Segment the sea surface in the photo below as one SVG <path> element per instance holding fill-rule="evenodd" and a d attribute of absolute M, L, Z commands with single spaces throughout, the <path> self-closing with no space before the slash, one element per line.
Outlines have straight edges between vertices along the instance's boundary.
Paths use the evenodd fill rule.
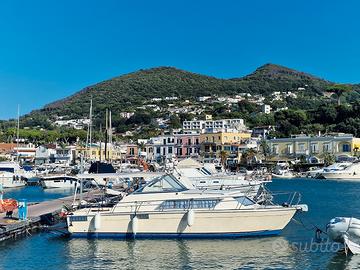
<path fill-rule="evenodd" d="M 321 234 L 322 244 L 315 244 L 315 227 L 324 228 L 331 218 L 338 216 L 349 216 L 360 217 L 360 182 L 313 180 L 303 179 L 273 180 L 267 187 L 272 191 L 299 191 L 302 195 L 302 202 L 308 204 L 309 212 L 297 216 L 285 229 L 280 236 L 256 238 L 217 240 L 131 240 L 127 241 L 103 239 L 99 240 L 73 239 L 63 238 L 53 234 L 43 232 L 20 240 L 0 243 L 0 269 L 48 269 L 196 269 L 360 269 L 360 256 L 346 256 L 342 251 L 337 251 L 340 247 L 326 241 L 326 234 Z M 57 198 L 69 194 L 64 190 L 43 190 L 38 187 L 28 187 L 23 189 L 10 191 L 7 195 L 18 198 L 26 198 L 30 201 L 39 201 Z"/>

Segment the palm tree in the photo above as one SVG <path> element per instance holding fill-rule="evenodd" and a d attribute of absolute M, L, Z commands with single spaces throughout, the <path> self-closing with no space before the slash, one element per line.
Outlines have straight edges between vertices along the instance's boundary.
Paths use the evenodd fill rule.
<path fill-rule="evenodd" d="M 226 151 L 222 150 L 220 153 L 221 163 L 224 169 L 226 169 L 226 162 L 228 157 L 228 153 Z"/>
<path fill-rule="evenodd" d="M 263 155 L 266 161 L 266 157 L 270 154 L 270 148 L 265 139 L 264 139 L 262 140 L 261 140 L 260 144 L 260 148 Z"/>
<path fill-rule="evenodd" d="M 244 153 L 243 156 L 246 161 L 247 164 L 251 164 L 254 158 L 255 156 L 256 158 L 257 151 L 255 149 L 251 148 L 247 149 Z"/>

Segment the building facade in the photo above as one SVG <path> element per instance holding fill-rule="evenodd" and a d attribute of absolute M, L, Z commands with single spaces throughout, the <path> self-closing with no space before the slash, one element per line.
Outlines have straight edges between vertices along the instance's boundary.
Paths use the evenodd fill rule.
<path fill-rule="evenodd" d="M 320 136 L 313 136 L 299 135 L 288 138 L 282 138 L 266 140 L 270 149 L 270 154 L 274 156 L 284 157 L 288 157 L 311 156 L 320 156 L 326 153 L 331 154 L 335 156 L 353 156 L 359 151 L 360 147 L 360 138 L 356 138 L 349 134 L 340 134 L 342 133 L 337 134 Z"/>
<path fill-rule="evenodd" d="M 204 162 L 214 162 L 215 160 L 219 160 L 225 156 L 228 159 L 239 161 L 241 154 L 243 148 L 244 150 L 244 145 L 251 137 L 251 133 L 231 132 L 218 132 L 214 133 L 205 133 L 200 135 L 200 144 L 201 142 L 200 152 Z"/>
<path fill-rule="evenodd" d="M 197 130 L 203 133 L 206 132 L 211 132 L 222 131 L 228 129 L 241 130 L 245 130 L 246 128 L 243 119 L 222 119 L 220 120 L 207 120 L 209 121 L 204 120 L 184 121 L 183 124 L 183 129 L 184 131 L 189 130 Z"/>

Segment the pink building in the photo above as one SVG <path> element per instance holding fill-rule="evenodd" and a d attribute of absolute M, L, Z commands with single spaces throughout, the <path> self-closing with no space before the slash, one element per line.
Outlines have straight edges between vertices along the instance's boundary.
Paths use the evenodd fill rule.
<path fill-rule="evenodd" d="M 185 158 L 197 156 L 199 155 L 200 145 L 200 134 L 196 133 L 191 133 L 187 134 L 175 134 L 175 153 L 178 158 Z"/>

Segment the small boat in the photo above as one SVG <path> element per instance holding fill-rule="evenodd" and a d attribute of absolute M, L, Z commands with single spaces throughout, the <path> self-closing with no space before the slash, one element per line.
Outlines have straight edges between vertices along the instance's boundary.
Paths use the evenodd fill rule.
<path fill-rule="evenodd" d="M 321 178 L 328 179 L 348 180 L 360 180 L 360 162 L 354 162 L 347 166 L 342 167 L 341 169 L 335 170 L 331 170 L 322 172 L 320 175 Z"/>
<path fill-rule="evenodd" d="M 79 182 L 78 178 L 76 177 L 65 175 L 53 175 L 49 176 L 45 176 L 41 178 L 40 177 L 40 182 L 43 188 L 65 188 L 69 189 L 76 188 L 76 186 Z"/>
<path fill-rule="evenodd" d="M 272 177 L 275 178 L 295 178 L 296 176 L 289 168 L 288 164 L 278 163 L 275 168 L 272 174 Z"/>
<path fill-rule="evenodd" d="M 307 211 L 307 206 L 290 201 L 286 204 L 277 205 L 272 202 L 259 204 L 255 202 L 243 193 L 236 190 L 195 190 L 190 181 L 179 179 L 170 174 L 167 174 L 156 178 L 134 192 L 124 196 L 112 207 L 95 207 L 79 209 L 67 216 L 68 233 L 74 237 L 103 237 L 138 238 L 226 238 L 275 235 L 279 234 L 298 211 Z"/>
<path fill-rule="evenodd" d="M 346 253 L 348 250 L 353 254 L 360 254 L 360 220 L 356 218 L 350 217 L 337 217 L 332 219 L 331 219 L 326 228 L 329 238 L 335 242 L 344 244 Z"/>
<path fill-rule="evenodd" d="M 339 162 L 335 163 L 323 168 L 315 168 L 306 172 L 306 176 L 312 178 L 316 178 L 320 179 L 324 177 L 320 176 L 325 172 L 331 172 L 335 171 L 342 170 L 348 166 L 351 165 L 351 162 Z"/>
<path fill-rule="evenodd" d="M 4 172 L 0 172 L 0 184 L 2 184 L 3 188 L 11 188 L 22 187 L 26 185 L 26 181 L 20 176 L 10 172 L 6 172 L 2 171 Z"/>

